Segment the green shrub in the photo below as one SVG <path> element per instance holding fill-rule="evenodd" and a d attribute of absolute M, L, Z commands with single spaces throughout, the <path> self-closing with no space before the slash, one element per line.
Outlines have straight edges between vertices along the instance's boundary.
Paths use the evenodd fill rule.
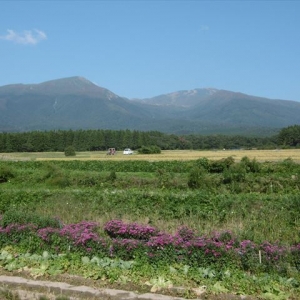
<path fill-rule="evenodd" d="M 64 152 L 65 156 L 76 156 L 75 148 L 73 146 L 69 146 L 67 147 L 66 147 Z"/>
<path fill-rule="evenodd" d="M 12 171 L 10 167 L 6 166 L 1 166 L 0 169 L 0 183 L 8 182 L 10 179 L 14 177 L 13 171 Z"/>
<path fill-rule="evenodd" d="M 62 174 L 62 171 L 58 165 L 51 163 L 46 162 L 46 167 L 45 165 L 46 170 L 46 174 L 42 177 L 42 180 L 44 180 L 52 178 L 57 177 L 57 176 Z"/>
<path fill-rule="evenodd" d="M 207 158 L 203 157 L 204 158 L 197 159 L 194 163 L 195 166 L 197 167 L 201 167 L 205 169 L 205 170 L 209 170 L 210 164 L 209 160 Z"/>
<path fill-rule="evenodd" d="M 293 172 L 297 173 L 300 172 L 300 168 L 299 164 L 294 161 L 290 158 L 288 158 L 277 164 L 278 170 L 279 171 L 282 173 L 289 172 Z"/>
<path fill-rule="evenodd" d="M 200 188 L 205 186 L 205 181 L 204 179 L 207 174 L 207 171 L 202 167 L 193 167 L 189 174 L 188 183 L 188 187 L 191 188 L 195 189 L 196 188 Z"/>
<path fill-rule="evenodd" d="M 66 177 L 67 176 L 62 175 L 60 176 L 59 176 L 52 178 L 48 180 L 48 183 L 52 185 L 57 186 L 62 188 L 70 186 L 71 184 L 70 180 Z"/>
<path fill-rule="evenodd" d="M 32 224 L 38 227 L 39 228 L 52 227 L 57 228 L 61 227 L 61 222 L 57 219 L 52 217 L 36 215 L 35 213 L 31 212 L 25 212 L 20 210 L 10 209 L 9 209 L 2 215 L 2 219 L 0 221 L 0 225 L 3 227 L 7 227 L 8 225 L 15 224 L 23 225 L 28 224 Z"/>
<path fill-rule="evenodd" d="M 109 175 L 107 177 L 107 181 L 114 182 L 117 178 L 116 172 L 115 171 L 111 171 Z"/>
<path fill-rule="evenodd" d="M 77 185 L 82 186 L 87 186 L 91 187 L 96 185 L 100 183 L 98 182 L 101 182 L 101 180 L 100 176 L 94 176 L 96 175 L 83 174 L 85 175 L 76 176 L 75 181 Z"/>
<path fill-rule="evenodd" d="M 258 173 L 260 172 L 261 166 L 259 162 L 257 162 L 255 158 L 251 160 L 246 156 L 241 159 L 241 164 L 244 164 L 247 172 Z"/>
<path fill-rule="evenodd" d="M 143 154 L 159 154 L 161 153 L 161 149 L 157 146 L 153 145 L 154 146 L 142 146 L 139 150 L 138 148 L 138 153 Z"/>
<path fill-rule="evenodd" d="M 234 161 L 233 157 L 229 157 L 215 161 L 210 161 L 209 166 L 209 172 L 214 173 L 222 173 L 225 169 L 229 168 L 233 163 L 234 165 Z"/>
<path fill-rule="evenodd" d="M 246 169 L 245 165 L 241 163 L 237 163 L 230 166 L 230 167 L 225 169 L 223 173 L 223 183 L 228 184 L 228 183 L 237 182 L 241 182 L 245 181 L 246 175 Z"/>
<path fill-rule="evenodd" d="M 170 188 L 172 185 L 172 180 L 174 176 L 175 175 L 171 173 L 166 171 L 165 169 L 158 169 L 156 170 L 156 174 L 158 181 L 158 186 L 162 188 Z"/>
<path fill-rule="evenodd" d="M 70 185 L 71 183 L 69 179 L 64 173 L 58 166 L 51 163 L 47 165 L 47 174 L 42 178 L 48 182 L 49 184 L 61 187 L 66 187 Z"/>

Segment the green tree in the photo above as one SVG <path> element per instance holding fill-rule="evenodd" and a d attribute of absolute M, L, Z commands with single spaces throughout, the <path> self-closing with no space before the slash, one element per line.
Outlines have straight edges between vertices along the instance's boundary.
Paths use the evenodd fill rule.
<path fill-rule="evenodd" d="M 295 147 L 299 147 L 300 145 L 300 125 L 292 125 L 294 126 L 289 126 L 281 130 L 278 135 L 278 143 L 279 145 Z"/>
<path fill-rule="evenodd" d="M 64 154 L 65 152 L 65 156 L 76 156 L 75 148 L 72 146 L 67 146 L 65 149 Z"/>
<path fill-rule="evenodd" d="M 159 154 L 161 153 L 161 149 L 157 146 L 153 145 L 154 146 L 143 146 L 137 151 L 141 154 Z"/>

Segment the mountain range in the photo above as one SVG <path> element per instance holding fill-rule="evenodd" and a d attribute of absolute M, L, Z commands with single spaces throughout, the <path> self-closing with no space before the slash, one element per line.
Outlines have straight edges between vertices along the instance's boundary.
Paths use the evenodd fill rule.
<path fill-rule="evenodd" d="M 277 100 L 258 97 L 230 91 L 207 88 L 179 91 L 145 99 L 130 99 L 119 96 L 105 88 L 101 87 L 82 77 L 78 76 L 48 81 L 38 84 L 11 84 L 0 87 L 0 132 L 15 132 L 39 130 L 62 130 L 97 129 L 155 131 L 178 134 L 229 134 L 254 135 L 260 136 L 274 134 L 284 127 L 300 123 L 300 102 L 284 100 Z"/>

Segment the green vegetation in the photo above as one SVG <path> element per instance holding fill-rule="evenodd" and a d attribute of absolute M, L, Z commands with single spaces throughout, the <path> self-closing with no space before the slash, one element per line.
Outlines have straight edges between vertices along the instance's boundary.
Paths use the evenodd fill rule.
<path fill-rule="evenodd" d="M 143 146 L 137 151 L 141 154 L 157 154 L 161 153 L 161 149 L 157 146 L 153 146 L 153 145 L 151 146 L 147 146 L 149 147 Z"/>
<path fill-rule="evenodd" d="M 256 137 L 234 136 L 215 135 L 211 136 L 195 135 L 190 135 L 180 136 L 167 134 L 156 131 L 143 132 L 139 131 L 121 130 L 117 131 L 109 130 L 80 130 L 74 131 L 70 130 L 66 131 L 61 130 L 44 132 L 39 131 L 15 133 L 0 133 L 0 153 L 17 152 L 48 152 L 55 151 L 64 152 L 67 146 L 73 146 L 75 151 L 104 151 L 111 147 L 115 148 L 119 151 L 129 147 L 134 150 L 147 151 L 152 153 L 160 149 L 164 150 L 185 149 L 238 149 L 242 148 L 249 149 L 253 148 L 268 149 L 273 149 L 279 146 L 276 137 Z"/>
<path fill-rule="evenodd" d="M 283 145 L 287 147 L 299 147 L 300 145 L 300 125 L 293 125 L 295 126 L 290 126 L 282 129 L 279 134 L 278 137 L 278 142 Z"/>
<path fill-rule="evenodd" d="M 13 152 L 43 152 L 56 151 L 65 152 L 66 157 L 76 155 L 75 151 L 93 151 L 106 150 L 111 147 L 122 150 L 130 145 L 131 149 L 136 149 L 140 153 L 159 153 L 161 148 L 162 150 L 187 149 L 238 149 L 242 148 L 247 149 L 255 148 L 264 149 L 299 147 L 300 141 L 299 137 L 300 125 L 294 125 L 281 130 L 277 136 L 265 137 L 252 137 L 228 135 L 214 135 L 210 136 L 196 135 L 189 135 L 179 136 L 172 134 L 167 134 L 156 131 L 143 132 L 139 131 L 121 130 L 117 131 L 109 130 L 80 130 L 74 131 L 70 130 L 66 131 L 61 130 L 44 132 L 37 131 L 17 133 L 0 133 L 0 152 L 4 153 Z"/>
<path fill-rule="evenodd" d="M 0 265 L 6 270 L 19 270 L 25 267 L 34 275 L 39 276 L 67 273 L 82 274 L 86 277 L 124 285 L 129 283 L 144 287 L 146 281 L 153 292 L 171 284 L 189 289 L 205 285 L 209 294 L 229 292 L 256 295 L 277 299 L 296 299 L 300 294 L 299 258 L 300 254 L 300 209 L 299 197 L 300 183 L 300 165 L 289 159 L 279 162 L 261 162 L 244 157 L 237 163 L 231 156 L 224 159 L 211 161 L 205 158 L 192 161 L 81 161 L 77 160 L 57 161 L 0 161 L 0 173 L 3 179 L 0 185 L 0 246 L 2 250 Z M 198 247 L 203 244 L 205 248 Z"/>
<path fill-rule="evenodd" d="M 6 182 L 10 180 L 10 179 L 14 177 L 14 175 L 10 168 L 6 166 L 0 166 L 0 183 Z"/>
<path fill-rule="evenodd" d="M 75 148 L 73 146 L 69 146 L 65 148 L 64 152 L 65 156 L 76 156 Z"/>
<path fill-rule="evenodd" d="M 229 157 L 213 161 L 203 158 L 193 161 L 59 161 L 0 161 L 0 169 L 8 180 L 3 180 L 0 186 L 0 210 L 2 214 L 0 240 L 2 251 L 0 263 L 5 270 L 19 270 L 25 267 L 35 276 L 69 273 L 82 274 L 87 278 L 104 279 L 111 283 L 118 282 L 126 287 L 128 283 L 142 286 L 146 281 L 153 292 L 163 289 L 170 284 L 194 288 L 205 285 L 209 295 L 226 292 L 265 296 L 270 294 L 272 299 L 296 299 L 300 294 L 299 258 L 300 248 L 300 205 L 299 200 L 300 178 L 300 165 L 289 159 L 279 162 L 258 162 L 245 156 L 238 162 Z M 77 240 L 71 243 L 75 229 Z M 205 248 L 198 248 L 200 243 L 205 243 Z M 258 259 L 261 252 L 262 262 Z"/>

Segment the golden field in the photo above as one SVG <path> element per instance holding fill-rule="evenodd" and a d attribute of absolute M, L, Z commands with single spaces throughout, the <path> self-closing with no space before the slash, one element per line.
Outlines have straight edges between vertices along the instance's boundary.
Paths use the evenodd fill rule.
<path fill-rule="evenodd" d="M 235 161 L 239 161 L 242 157 L 246 156 L 251 159 L 255 159 L 260 162 L 269 161 L 281 161 L 290 158 L 294 161 L 300 163 L 300 149 L 286 149 L 282 150 L 224 150 L 212 151 L 190 150 L 167 150 L 163 151 L 159 154 L 146 155 L 142 154 L 124 155 L 122 151 L 117 151 L 116 155 L 107 155 L 105 151 L 83 152 L 77 152 L 75 157 L 65 157 L 64 152 L 47 152 L 25 153 L 0 153 L 0 160 L 12 160 L 16 161 L 23 160 L 70 160 L 74 159 L 79 160 L 146 160 L 150 161 L 169 160 L 194 160 L 205 157 L 211 160 L 217 160 L 232 156 Z"/>

